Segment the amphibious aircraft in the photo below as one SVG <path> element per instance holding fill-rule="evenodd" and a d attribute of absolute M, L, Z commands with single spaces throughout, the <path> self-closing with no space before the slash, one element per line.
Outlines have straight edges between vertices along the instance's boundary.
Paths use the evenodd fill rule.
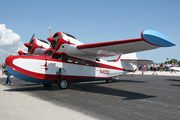
<path fill-rule="evenodd" d="M 58 84 L 59 89 L 67 89 L 69 84 L 72 82 L 82 82 L 96 80 L 108 80 L 119 75 L 124 74 L 135 71 L 138 65 L 152 64 L 152 60 L 142 60 L 137 58 L 135 52 L 159 48 L 160 47 L 168 47 L 176 45 L 169 38 L 158 32 L 153 30 L 146 30 L 142 32 L 140 38 L 124 40 L 119 40 L 107 42 L 94 43 L 88 44 L 84 44 L 76 39 L 75 37 L 67 33 L 57 32 L 53 35 L 50 28 L 51 37 L 47 38 L 50 43 L 50 45 L 44 41 L 35 39 L 32 37 L 29 43 L 25 43 L 25 45 L 28 49 L 27 53 L 22 51 L 20 55 L 10 56 L 6 58 L 7 71 L 15 77 L 26 81 L 39 83 L 43 83 L 44 86 L 51 86 L 52 83 Z M 104 57 L 119 56 L 117 60 L 108 60 L 110 61 L 99 59 Z"/>

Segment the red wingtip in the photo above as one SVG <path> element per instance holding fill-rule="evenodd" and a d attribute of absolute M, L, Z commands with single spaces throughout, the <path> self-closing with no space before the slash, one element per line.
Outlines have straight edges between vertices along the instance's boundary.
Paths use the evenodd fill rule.
<path fill-rule="evenodd" d="M 55 43 L 54 37 L 50 37 L 46 39 L 52 44 Z"/>
<path fill-rule="evenodd" d="M 26 43 L 24 43 L 25 46 L 29 48 L 31 45 L 32 44 Z"/>

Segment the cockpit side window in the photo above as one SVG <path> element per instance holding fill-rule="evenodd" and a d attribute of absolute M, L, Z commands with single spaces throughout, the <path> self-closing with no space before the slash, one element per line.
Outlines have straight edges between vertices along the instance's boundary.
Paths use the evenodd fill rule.
<path fill-rule="evenodd" d="M 62 55 L 57 53 L 54 53 L 52 56 L 53 60 L 54 59 L 62 60 Z"/>
<path fill-rule="evenodd" d="M 75 63 L 80 64 L 84 64 L 86 62 L 84 60 L 76 59 L 75 58 Z"/>
<path fill-rule="evenodd" d="M 86 65 L 89 66 L 93 66 L 93 62 L 87 61 L 86 60 Z"/>
<path fill-rule="evenodd" d="M 45 52 L 44 55 L 51 56 L 53 52 L 52 50 L 49 50 Z"/>
<path fill-rule="evenodd" d="M 73 62 L 75 60 L 73 58 L 69 56 L 64 54 L 62 60 L 65 61 L 69 62 Z"/>

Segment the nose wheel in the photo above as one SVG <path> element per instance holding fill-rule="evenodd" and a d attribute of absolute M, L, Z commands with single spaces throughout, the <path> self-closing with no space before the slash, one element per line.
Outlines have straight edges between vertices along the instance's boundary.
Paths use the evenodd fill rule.
<path fill-rule="evenodd" d="M 67 80 L 66 79 L 62 79 L 60 80 L 59 80 L 58 84 L 58 88 L 61 89 L 67 89 L 69 84 Z"/>

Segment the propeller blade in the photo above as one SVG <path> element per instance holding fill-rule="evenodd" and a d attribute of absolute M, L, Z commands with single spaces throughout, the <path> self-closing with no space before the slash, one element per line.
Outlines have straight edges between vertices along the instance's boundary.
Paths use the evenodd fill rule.
<path fill-rule="evenodd" d="M 49 29 L 50 37 L 53 37 L 51 27 L 49 25 Z"/>
<path fill-rule="evenodd" d="M 34 33 L 29 42 L 31 44 L 32 41 L 35 35 L 35 33 Z"/>

